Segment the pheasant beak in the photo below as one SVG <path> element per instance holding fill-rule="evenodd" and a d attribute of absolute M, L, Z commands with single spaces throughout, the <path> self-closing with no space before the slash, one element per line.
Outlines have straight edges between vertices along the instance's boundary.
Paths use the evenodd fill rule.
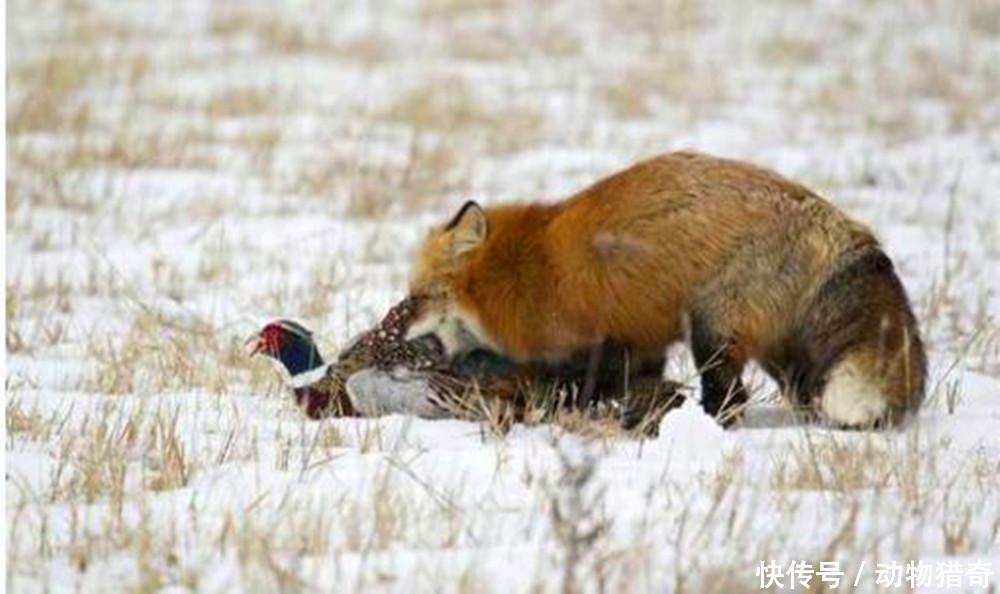
<path fill-rule="evenodd" d="M 256 334 L 250 337 L 245 343 L 245 347 L 249 357 L 253 357 L 258 354 L 265 351 L 266 344 L 262 334 Z"/>

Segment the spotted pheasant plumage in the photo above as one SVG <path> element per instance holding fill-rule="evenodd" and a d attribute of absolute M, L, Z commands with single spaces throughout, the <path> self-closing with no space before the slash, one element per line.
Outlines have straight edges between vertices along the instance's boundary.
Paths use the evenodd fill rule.
<path fill-rule="evenodd" d="M 427 341 L 406 340 L 406 333 L 417 311 L 418 298 L 408 297 L 391 308 L 378 325 L 358 337 L 340 354 L 335 364 L 328 366 L 326 375 L 314 383 L 295 390 L 296 400 L 312 419 L 330 414 L 337 415 L 354 415 L 356 412 L 346 391 L 346 382 L 355 372 L 371 368 L 388 371 L 399 368 L 422 373 L 426 378 L 437 401 L 443 403 L 454 402 L 458 396 L 471 388 L 474 383 L 468 378 L 462 378 L 448 368 L 443 351 L 438 344 Z"/>
<path fill-rule="evenodd" d="M 381 369 L 391 369 L 397 366 L 404 366 L 413 371 L 421 371 L 444 368 L 444 352 L 439 348 L 434 348 L 429 342 L 409 341 L 405 339 L 408 328 L 417 311 L 418 299 L 412 297 L 408 297 L 390 309 L 377 326 L 362 335 L 343 352 L 338 359 L 337 366 L 348 375 L 362 368 L 373 367 Z"/>

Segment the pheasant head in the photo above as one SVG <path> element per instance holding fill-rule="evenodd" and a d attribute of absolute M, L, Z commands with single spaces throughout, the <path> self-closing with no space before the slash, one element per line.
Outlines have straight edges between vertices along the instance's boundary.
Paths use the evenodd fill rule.
<path fill-rule="evenodd" d="M 392 307 L 378 325 L 359 336 L 346 347 L 333 365 L 326 365 L 312 337 L 312 333 L 300 324 L 290 320 L 279 320 L 268 323 L 252 340 L 251 355 L 260 354 L 269 357 L 284 366 L 291 379 L 290 384 L 297 401 L 311 419 L 331 414 L 352 415 L 356 413 L 346 390 L 346 380 L 359 371 L 366 369 L 390 370 L 399 367 L 415 372 L 426 372 L 439 380 L 434 388 L 444 388 L 443 380 L 449 376 L 442 346 L 433 336 L 407 341 L 406 332 L 417 310 L 418 298 L 407 298 Z"/>

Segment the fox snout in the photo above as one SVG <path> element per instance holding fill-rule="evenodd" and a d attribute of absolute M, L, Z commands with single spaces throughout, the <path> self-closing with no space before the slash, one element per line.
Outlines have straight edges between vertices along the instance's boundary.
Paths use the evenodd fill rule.
<path fill-rule="evenodd" d="M 445 303 L 436 303 L 432 300 L 425 300 L 420 306 L 406 334 L 406 340 L 424 340 L 431 339 L 439 341 L 447 358 L 454 359 L 471 351 L 485 346 L 464 318 Z"/>

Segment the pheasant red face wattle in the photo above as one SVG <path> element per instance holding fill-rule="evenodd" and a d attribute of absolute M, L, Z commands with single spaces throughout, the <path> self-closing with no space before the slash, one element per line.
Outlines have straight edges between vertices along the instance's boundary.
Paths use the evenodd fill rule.
<path fill-rule="evenodd" d="M 285 327 L 280 323 L 271 323 L 266 326 L 255 336 L 250 339 L 247 344 L 250 348 L 250 356 L 261 354 L 272 357 L 277 357 L 287 342 L 289 337 L 289 329 Z"/>

